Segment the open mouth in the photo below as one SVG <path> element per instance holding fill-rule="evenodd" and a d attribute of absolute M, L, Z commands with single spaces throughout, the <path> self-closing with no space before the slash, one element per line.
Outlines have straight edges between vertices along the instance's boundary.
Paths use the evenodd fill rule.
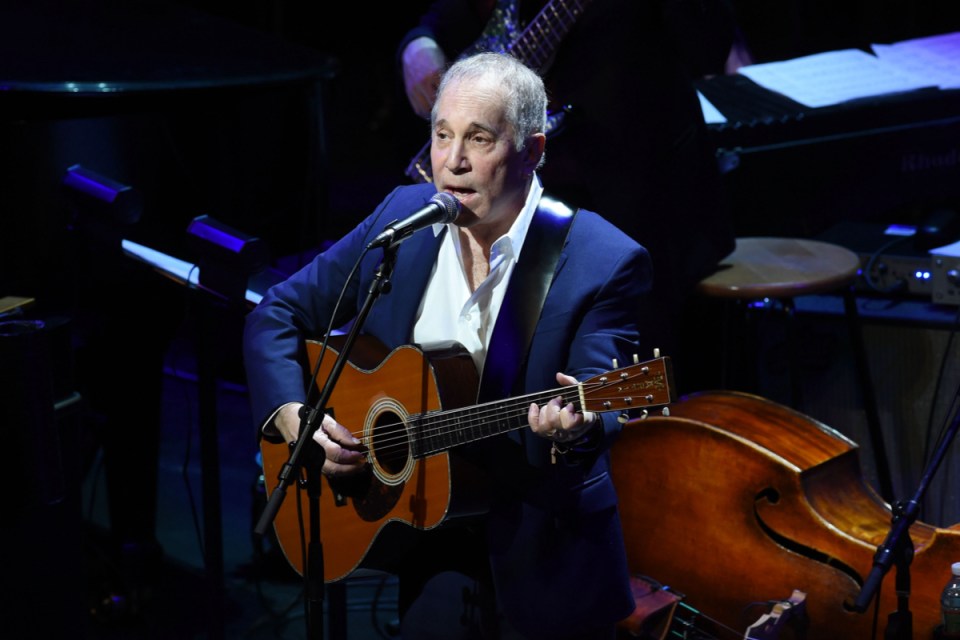
<path fill-rule="evenodd" d="M 473 189 L 454 187 L 446 187 L 445 190 L 446 191 L 458 199 L 459 201 L 463 202 L 469 198 L 476 193 Z"/>

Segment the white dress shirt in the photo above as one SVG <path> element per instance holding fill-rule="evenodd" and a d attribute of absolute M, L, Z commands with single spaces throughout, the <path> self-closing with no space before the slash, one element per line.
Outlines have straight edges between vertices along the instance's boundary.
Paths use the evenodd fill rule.
<path fill-rule="evenodd" d="M 418 312 L 413 334 L 413 342 L 428 350 L 431 344 L 452 340 L 459 342 L 471 354 L 479 375 L 482 371 L 490 339 L 510 277 L 519 255 L 533 216 L 541 198 L 543 190 L 538 178 L 534 176 L 524 207 L 507 233 L 492 243 L 488 275 L 476 290 L 471 292 L 468 276 L 464 265 L 456 226 L 451 223 L 443 241 Z M 440 233 L 444 225 L 434 225 L 434 233 Z"/>

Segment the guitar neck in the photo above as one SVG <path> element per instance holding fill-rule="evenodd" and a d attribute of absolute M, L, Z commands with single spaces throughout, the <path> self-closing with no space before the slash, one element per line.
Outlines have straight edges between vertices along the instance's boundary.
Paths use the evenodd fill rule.
<path fill-rule="evenodd" d="M 674 398 L 672 375 L 668 357 L 657 358 L 594 376 L 577 384 L 515 398 L 462 408 L 410 416 L 409 425 L 413 458 L 422 458 L 457 446 L 525 427 L 530 403 L 542 405 L 559 396 L 564 406 L 571 403 L 576 411 L 606 412 L 615 410 L 648 409 L 670 403 Z"/>
<path fill-rule="evenodd" d="M 410 425 L 412 434 L 412 454 L 416 459 L 443 452 L 455 447 L 526 427 L 528 410 L 531 403 L 543 404 L 560 395 L 564 405 L 572 403 L 577 411 L 581 411 L 580 384 L 551 391 L 448 411 L 442 411 L 411 417 Z"/>
<path fill-rule="evenodd" d="M 591 0 L 550 0 L 530 23 L 515 42 L 508 47 L 510 54 L 532 68 L 542 71 L 553 56 L 557 48 Z"/>

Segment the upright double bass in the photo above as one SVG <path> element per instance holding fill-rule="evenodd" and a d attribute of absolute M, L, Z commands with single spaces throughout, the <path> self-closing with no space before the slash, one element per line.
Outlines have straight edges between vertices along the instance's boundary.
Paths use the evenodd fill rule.
<path fill-rule="evenodd" d="M 739 392 L 708 392 L 690 396 L 671 406 L 670 415 L 629 422 L 613 449 L 613 474 L 618 491 L 631 571 L 648 575 L 682 593 L 701 613 L 733 629 L 745 629 L 757 616 L 758 609 L 799 589 L 806 594 L 806 626 L 804 636 L 786 630 L 782 637 L 805 637 L 811 640 L 862 640 L 882 636 L 890 614 L 896 612 L 895 567 L 887 573 L 868 611 L 856 612 L 853 606 L 873 566 L 876 549 L 885 541 L 893 520 L 892 510 L 862 478 L 857 445 L 826 425 L 772 401 Z M 912 587 L 908 599 L 915 639 L 931 639 L 940 620 L 939 595 L 950 574 L 951 562 L 960 561 L 960 526 L 941 528 L 917 521 L 909 530 L 915 553 L 910 569 Z"/>

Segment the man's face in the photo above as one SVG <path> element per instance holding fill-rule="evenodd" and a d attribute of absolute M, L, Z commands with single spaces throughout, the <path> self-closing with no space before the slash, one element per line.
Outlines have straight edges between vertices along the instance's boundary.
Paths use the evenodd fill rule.
<path fill-rule="evenodd" d="M 483 225 L 505 233 L 523 205 L 530 178 L 539 158 L 536 142 L 519 152 L 514 147 L 514 128 L 508 123 L 498 87 L 494 82 L 467 83 L 458 82 L 447 86 L 437 105 L 437 113 L 432 135 L 431 161 L 437 190 L 449 192 L 461 201 L 462 212 L 456 223 L 461 226 L 478 228 Z"/>

